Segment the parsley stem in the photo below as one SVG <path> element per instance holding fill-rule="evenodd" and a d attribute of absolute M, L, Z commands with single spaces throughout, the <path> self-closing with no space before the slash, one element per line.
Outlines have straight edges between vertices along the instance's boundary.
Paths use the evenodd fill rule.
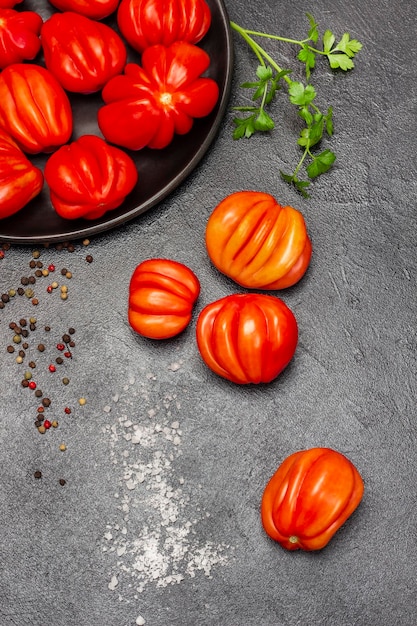
<path fill-rule="evenodd" d="M 302 40 L 298 40 L 281 36 L 270 34 L 263 32 L 255 31 L 243 28 L 239 26 L 235 23 L 231 21 L 231 27 L 238 32 L 243 36 L 243 32 L 244 34 L 256 36 L 288 43 L 300 46 L 301 47 L 310 40 L 309 38 Z"/>
<path fill-rule="evenodd" d="M 242 37 L 248 44 L 255 54 L 263 66 L 265 66 L 265 60 L 280 74 L 283 70 L 275 61 L 265 50 L 265 49 L 256 42 L 249 34 L 261 34 L 255 32 L 249 31 L 241 27 L 234 22 L 230 22 L 232 29 L 239 33 Z M 283 77 L 286 82 L 290 85 L 293 81 L 284 73 Z"/>

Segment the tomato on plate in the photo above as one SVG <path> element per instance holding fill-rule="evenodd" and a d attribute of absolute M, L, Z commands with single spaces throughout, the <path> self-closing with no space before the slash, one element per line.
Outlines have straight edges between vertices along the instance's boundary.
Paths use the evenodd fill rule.
<path fill-rule="evenodd" d="M 143 336 L 154 339 L 165 339 L 170 338 L 182 332 L 187 326 L 191 319 L 193 306 L 200 293 L 200 282 L 192 270 L 183 264 L 170 259 L 157 258 L 146 260 L 138 265 L 132 275 L 129 288 L 128 319 L 130 325 L 134 331 Z"/>
<path fill-rule="evenodd" d="M 0 8 L 5 9 L 10 9 L 12 8 L 23 1 L 24 0 L 0 0 Z"/>
<path fill-rule="evenodd" d="M 8 217 L 19 211 L 42 190 L 44 180 L 43 175 L 41 170 L 32 164 L 16 143 L 7 133 L 0 129 L 0 219 Z"/>
<path fill-rule="evenodd" d="M 71 11 L 96 20 L 100 20 L 108 16 L 116 10 L 119 4 L 120 0 L 49 0 L 52 5 L 61 11 Z"/>
<path fill-rule="evenodd" d="M 200 76 L 209 68 L 210 58 L 205 51 L 194 45 L 184 42 L 177 42 L 168 47 L 160 45 L 151 46 L 144 51 L 141 61 L 142 66 L 134 63 L 127 63 L 123 74 L 110 79 L 101 93 L 105 104 L 98 110 L 98 125 L 105 138 L 110 142 L 132 150 L 139 150 L 145 147 L 161 149 L 170 144 L 175 134 L 184 135 L 190 131 L 195 119 L 207 116 L 214 108 L 219 96 L 219 87 L 213 79 Z"/>
<path fill-rule="evenodd" d="M 127 54 L 126 47 L 119 35 L 111 28 L 103 23 L 72 12 L 54 13 L 44 24 L 41 31 L 41 39 L 45 60 L 45 65 L 67 91 L 86 94 L 93 93 L 101 89 L 109 79 L 122 72 L 126 62 Z"/>
<path fill-rule="evenodd" d="M 206 246 L 209 257 L 214 265 L 223 273 L 242 286 L 249 288 L 270 290 L 287 288 L 299 281 L 305 273 L 310 262 L 312 251 L 311 241 L 308 235 L 304 219 L 300 212 L 291 206 L 281 206 L 270 194 L 253 191 L 241 191 L 231 194 L 221 201 L 209 217 L 206 228 Z"/>
<path fill-rule="evenodd" d="M 295 316 L 286 304 L 279 298 L 263 294 L 250 293 L 229 295 L 206 306 L 201 312 L 197 321 L 196 332 L 198 349 L 206 365 L 217 374 L 237 384 L 268 383 L 279 375 L 292 359 L 298 342 L 298 328 Z"/>
<path fill-rule="evenodd" d="M 13 9 L 0 9 L 0 69 L 4 69 L 8 65 L 34 59 L 38 53 L 41 47 L 39 35 L 43 22 L 42 17 L 34 11 L 17 11 Z"/>
<path fill-rule="evenodd" d="M 143 52 L 147 47 L 158 44 L 168 46 L 177 41 L 184 41 L 194 44 L 198 43 L 208 31 L 211 24 L 211 12 L 205 0 L 122 0 L 117 13 L 117 20 L 120 31 L 131 46 L 139 52 Z"/>
<path fill-rule="evenodd" d="M 67 94 L 55 78 L 46 68 L 30 63 L 20 63 L 7 66 L 0 74 L 0 127 L 10 134 L 25 153 L 34 154 L 42 152 L 53 152 L 57 147 L 66 143 L 71 136 L 73 124 L 72 110 Z"/>
<path fill-rule="evenodd" d="M 122 204 L 128 194 L 132 191 L 138 180 L 137 168 L 130 156 L 120 149 L 109 145 L 101 138 L 95 135 L 83 135 L 75 141 L 61 147 L 53 154 L 48 159 L 44 170 L 45 178 L 50 190 L 50 197 L 52 205 L 58 214 L 65 219 L 76 219 L 81 217 L 85 219 L 98 219 L 108 211 L 116 208 Z"/>
<path fill-rule="evenodd" d="M 331 449 L 318 447 L 293 453 L 283 461 L 266 486 L 261 503 L 261 517 L 263 526 L 267 534 L 287 550 L 320 550 L 325 546 L 358 506 L 363 496 L 364 484 L 361 476 L 353 463 L 342 454 Z"/>

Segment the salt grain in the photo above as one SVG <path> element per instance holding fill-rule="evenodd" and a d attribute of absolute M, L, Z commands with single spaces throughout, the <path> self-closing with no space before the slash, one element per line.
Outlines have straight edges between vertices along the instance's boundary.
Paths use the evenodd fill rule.
<path fill-rule="evenodd" d="M 110 590 L 114 590 L 117 587 L 119 583 L 118 578 L 114 575 L 113 575 L 109 584 L 108 583 L 108 587 Z"/>

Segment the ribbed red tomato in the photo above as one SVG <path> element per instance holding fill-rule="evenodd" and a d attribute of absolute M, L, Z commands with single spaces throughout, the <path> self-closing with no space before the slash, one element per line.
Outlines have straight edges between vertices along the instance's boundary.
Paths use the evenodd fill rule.
<path fill-rule="evenodd" d="M 343 454 L 328 448 L 314 448 L 295 452 L 285 459 L 268 483 L 264 492 L 261 505 L 261 515 L 262 523 L 267 534 L 287 550 L 318 550 L 324 547 L 357 507 L 362 499 L 364 488 L 363 480 L 355 466 Z"/>
<path fill-rule="evenodd" d="M 204 117 L 212 111 L 218 99 L 219 89 L 214 79 L 201 77 L 210 65 L 210 57 L 203 49 L 185 42 L 177 42 L 168 47 L 157 45 L 146 49 L 142 56 L 142 67 L 134 63 L 127 63 L 124 74 L 111 79 L 104 88 L 102 94 L 105 105 L 98 110 L 98 125 L 105 138 L 110 142 L 131 150 L 140 150 L 145 147 L 160 149 L 170 144 L 175 134 L 184 135 L 191 130 L 195 118 Z"/>
<path fill-rule="evenodd" d="M 194 44 L 198 43 L 208 31 L 211 23 L 211 12 L 205 0 L 122 0 L 118 9 L 117 18 L 119 29 L 130 45 L 139 52 L 143 52 L 147 47 L 158 44 L 168 46 L 177 41 L 184 41 Z"/>
<path fill-rule="evenodd" d="M 17 11 L 13 9 L 0 9 L 0 70 L 11 64 L 34 59 L 41 48 L 41 44 L 39 36 L 43 21 L 41 16 L 37 13 L 33 11 Z"/>
<path fill-rule="evenodd" d="M 52 5 L 61 11 L 72 11 L 96 20 L 100 20 L 108 16 L 116 10 L 119 4 L 120 0 L 49 0 Z"/>
<path fill-rule="evenodd" d="M 171 143 L 175 134 L 184 135 L 190 131 L 194 123 L 194 119 L 207 116 L 215 107 L 219 93 L 218 85 L 213 79 L 200 76 L 209 68 L 210 58 L 206 52 L 197 46 L 183 42 L 177 42 L 168 47 L 157 45 L 147 48 L 142 55 L 141 62 L 142 66 L 131 62 L 126 65 L 123 75 L 115 76 L 105 85 L 102 94 L 105 105 L 98 110 L 98 125 L 105 138 L 110 142 L 132 150 L 139 150 L 147 146 L 154 149 L 162 149 Z"/>
<path fill-rule="evenodd" d="M 0 127 L 10 134 L 23 151 L 30 154 L 53 152 L 56 148 L 66 143 L 70 138 L 73 126 L 72 110 L 67 94 L 55 78 L 46 68 L 30 63 L 21 63 L 7 66 L 0 74 Z"/>
<path fill-rule="evenodd" d="M 210 216 L 206 228 L 206 244 L 208 255 L 215 266 L 223 273 L 245 288 L 270 290 L 287 288 L 299 281 L 306 271 L 311 259 L 312 248 L 303 217 L 299 211 L 290 206 L 281 206 L 270 194 L 254 191 L 240 191 L 227 196 L 214 210 Z"/>
<path fill-rule="evenodd" d="M 22 209 L 31 200 L 41 192 L 43 185 L 43 175 L 41 170 L 33 165 L 11 137 L 0 128 L 0 219 L 8 217 Z"/>
<path fill-rule="evenodd" d="M 0 0 L 0 8 L 9 9 L 13 8 L 13 7 L 22 2 L 24 1 L 22 0 Z"/>
<path fill-rule="evenodd" d="M 294 314 L 281 299 L 268 295 L 251 293 L 229 295 L 206 306 L 200 313 L 196 328 L 197 342 L 200 353 L 207 366 L 220 376 L 238 384 L 267 383 L 276 378 L 289 363 L 294 354 L 298 339 L 298 328 Z"/>
<path fill-rule="evenodd" d="M 58 214 L 65 219 L 76 219 L 81 217 L 85 219 L 97 219 L 101 217 L 107 212 L 121 205 L 129 193 L 133 190 L 138 178 L 137 168 L 131 157 L 119 148 L 109 145 L 101 138 L 95 135 L 83 135 L 75 141 L 60 148 L 48 159 L 44 170 L 45 178 L 50 190 L 51 203 Z"/>
<path fill-rule="evenodd" d="M 200 293 L 200 283 L 193 271 L 182 263 L 169 259 L 156 258 L 143 261 L 136 268 L 131 278 L 129 289 L 128 316 L 129 324 L 140 335 L 154 339 L 165 339 L 175 336 L 184 330 L 191 320 L 193 306 Z"/>
<path fill-rule="evenodd" d="M 126 48 L 120 36 L 111 28 L 105 24 L 73 12 L 54 13 L 44 24 L 41 31 L 41 38 L 46 66 L 67 91 L 86 94 L 98 91 L 113 77 L 122 72 L 126 62 L 127 54 Z"/>

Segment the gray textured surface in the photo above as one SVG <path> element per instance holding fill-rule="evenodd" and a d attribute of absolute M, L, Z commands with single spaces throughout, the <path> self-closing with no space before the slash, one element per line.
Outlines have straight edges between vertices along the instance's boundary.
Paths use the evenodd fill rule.
<path fill-rule="evenodd" d="M 1 626 L 134 626 L 139 615 L 147 626 L 329 626 L 414 626 L 417 612 L 416 443 L 416 136 L 415 3 L 405 0 L 290 2 L 227 0 L 230 17 L 245 26 L 295 35 L 304 35 L 308 9 L 323 26 L 341 34 L 345 29 L 365 44 L 353 73 L 333 76 L 320 62 L 314 78 L 324 104 L 334 105 L 335 135 L 330 144 L 339 157 L 335 169 L 314 184 L 311 200 L 303 200 L 278 178 L 278 170 L 296 159 L 297 120 L 284 104 L 276 104 L 276 120 L 284 106 L 284 125 L 270 136 L 232 142 L 232 113 L 228 112 L 216 142 L 194 174 L 166 202 L 125 227 L 93 239 L 86 250 L 78 243 L 74 253 L 42 248 L 41 261 L 72 270 L 67 302 L 43 291 L 48 279 L 38 282 L 38 329 L 30 342 L 44 341 L 48 349 L 38 357 L 37 381 L 51 397 L 60 427 L 40 437 L 33 425 L 37 405 L 32 394 L 20 388 L 22 370 L 4 350 L 10 340 L 9 321 L 35 313 L 26 299 L 17 299 L 0 312 L 2 415 L 0 431 Z M 303 282 L 282 294 L 299 321 L 300 342 L 293 362 L 273 384 L 250 389 L 233 385 L 212 375 L 200 360 L 194 341 L 195 316 L 208 302 L 237 290 L 231 282 L 217 273 L 207 260 L 204 244 L 205 223 L 212 209 L 229 192 L 247 188 L 270 192 L 281 202 L 293 204 L 304 213 L 315 251 Z M 356 512 L 323 551 L 316 553 L 287 553 L 267 538 L 260 526 L 259 501 L 266 482 L 286 455 L 311 446 L 330 446 L 348 455 L 365 478 L 365 498 Z M 127 286 L 132 271 L 142 259 L 163 255 L 186 263 L 200 276 L 202 291 L 192 325 L 177 339 L 157 344 L 135 337 L 126 323 Z M 0 263 L 1 292 L 17 284 L 27 272 L 32 248 L 13 246 Z M 53 376 L 45 368 L 56 355 L 55 343 L 70 325 L 76 329 L 73 359 L 63 365 L 71 383 L 65 387 L 60 383 L 62 369 Z M 247 48 L 236 39 L 235 80 L 231 104 L 241 103 L 238 86 L 255 66 Z M 74 407 L 70 417 L 62 415 L 65 405 Z M 42 481 L 32 478 L 36 469 L 43 471 Z M 88 400 L 83 408 L 76 404 L 82 395 Z M 47 337 L 42 330 L 46 323 L 53 329 Z M 66 453 L 57 450 L 61 441 L 67 443 Z M 94 256 L 92 265 L 85 262 L 87 252 Z M 172 422 L 178 439 L 170 440 Z"/>

